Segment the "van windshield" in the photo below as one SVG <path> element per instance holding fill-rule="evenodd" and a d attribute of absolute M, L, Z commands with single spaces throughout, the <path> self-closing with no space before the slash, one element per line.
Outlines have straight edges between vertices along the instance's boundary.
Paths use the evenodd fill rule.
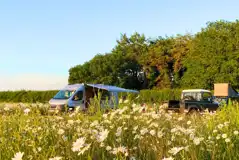
<path fill-rule="evenodd" d="M 76 92 L 72 90 L 62 90 L 58 92 L 53 98 L 54 99 L 68 99 Z"/>

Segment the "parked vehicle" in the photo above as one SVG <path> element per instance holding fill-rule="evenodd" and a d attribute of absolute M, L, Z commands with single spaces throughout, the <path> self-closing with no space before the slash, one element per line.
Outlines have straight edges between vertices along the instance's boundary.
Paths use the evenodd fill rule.
<path fill-rule="evenodd" d="M 219 84 L 214 84 L 214 96 L 211 91 L 203 89 L 195 89 L 183 90 L 181 94 L 181 100 L 170 100 L 168 101 L 167 110 L 172 110 L 172 111 L 188 113 L 201 112 L 205 111 L 206 109 L 209 111 L 216 111 L 220 106 L 224 104 L 228 104 L 229 99 L 237 99 L 239 98 L 238 93 L 235 89 L 232 88 L 230 84 L 226 83 L 217 83 Z"/>
<path fill-rule="evenodd" d="M 112 108 L 117 107 L 119 103 L 119 99 L 118 95 L 120 92 L 139 93 L 138 91 L 134 90 L 127 89 L 109 85 L 99 84 L 71 84 L 73 85 L 68 85 L 66 86 L 57 93 L 49 102 L 51 109 L 55 109 L 57 108 L 62 110 L 66 107 L 69 109 L 73 109 L 76 107 L 80 107 L 81 110 L 84 110 L 88 108 L 92 99 L 100 93 L 101 97 L 100 101 L 101 103 L 101 107 L 103 107 L 107 105 Z"/>

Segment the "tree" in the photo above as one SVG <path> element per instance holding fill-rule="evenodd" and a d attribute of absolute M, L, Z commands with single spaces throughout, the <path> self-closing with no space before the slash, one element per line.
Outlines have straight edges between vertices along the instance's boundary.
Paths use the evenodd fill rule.
<path fill-rule="evenodd" d="M 215 22 L 209 22 L 206 28 L 202 29 L 202 31 L 196 35 L 192 42 L 189 53 L 183 63 L 187 69 L 187 71 L 184 75 L 182 79 L 181 85 L 185 87 L 189 86 L 192 87 L 213 89 L 213 84 L 219 82 L 230 83 L 236 87 L 239 87 L 239 47 L 239 25 L 238 21 L 234 22 L 220 21 Z"/>

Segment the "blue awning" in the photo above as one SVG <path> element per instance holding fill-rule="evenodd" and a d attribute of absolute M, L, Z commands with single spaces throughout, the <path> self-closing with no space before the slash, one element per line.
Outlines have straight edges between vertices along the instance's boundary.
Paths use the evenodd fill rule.
<path fill-rule="evenodd" d="M 86 84 L 84 85 L 90 86 L 94 88 L 102 89 L 107 90 L 111 92 L 128 92 L 135 93 L 139 93 L 139 91 L 135 90 L 127 89 L 114 86 L 101 84 Z"/>

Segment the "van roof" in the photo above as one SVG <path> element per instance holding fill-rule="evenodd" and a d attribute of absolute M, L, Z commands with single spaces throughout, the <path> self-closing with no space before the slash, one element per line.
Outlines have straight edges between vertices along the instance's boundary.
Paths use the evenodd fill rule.
<path fill-rule="evenodd" d="M 89 86 L 95 88 L 97 88 L 107 90 L 113 92 L 127 92 L 140 93 L 136 90 L 133 90 L 122 88 L 115 86 L 100 84 L 85 84 L 81 83 L 83 84 L 73 84 L 65 86 L 62 90 L 75 90 L 80 89 L 78 88 L 85 86 L 83 85 Z"/>
<path fill-rule="evenodd" d="M 71 84 L 66 86 L 61 90 L 76 90 L 84 85 L 82 84 Z"/>

